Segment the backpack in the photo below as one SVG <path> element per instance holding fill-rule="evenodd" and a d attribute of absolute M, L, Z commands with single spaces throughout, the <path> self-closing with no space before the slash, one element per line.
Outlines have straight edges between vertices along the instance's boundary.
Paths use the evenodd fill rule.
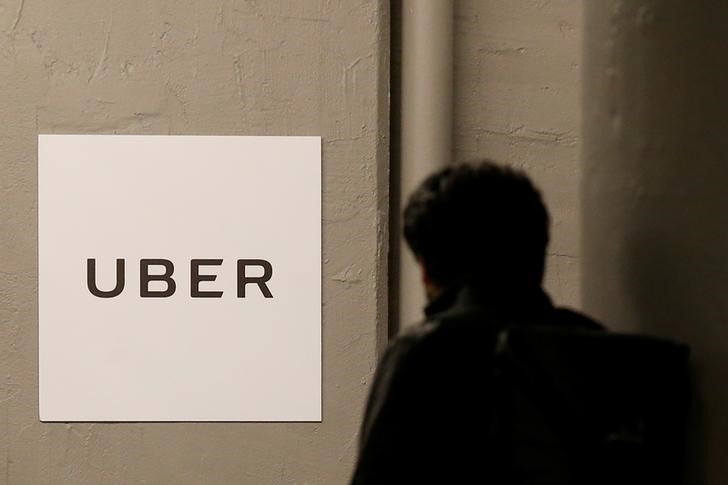
<path fill-rule="evenodd" d="M 681 484 L 683 447 L 688 396 L 688 347 L 662 338 L 538 325 L 519 325 L 504 328 L 499 334 L 494 356 L 495 409 L 492 428 L 501 478 L 499 482 L 516 485 L 591 485 L 612 484 L 625 485 L 654 483 L 664 485 Z"/>

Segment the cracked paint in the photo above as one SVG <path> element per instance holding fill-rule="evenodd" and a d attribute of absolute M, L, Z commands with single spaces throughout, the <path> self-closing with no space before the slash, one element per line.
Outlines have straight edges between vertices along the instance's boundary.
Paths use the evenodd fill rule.
<path fill-rule="evenodd" d="M 463 161 L 487 157 L 525 170 L 540 188 L 552 217 L 552 235 L 550 244 L 545 286 L 557 303 L 580 307 L 579 255 L 580 251 L 579 191 L 580 163 L 580 79 L 582 2 L 561 2 L 550 0 L 535 2 L 504 2 L 468 0 L 455 3 L 455 98 L 454 131 L 456 160 Z"/>
<path fill-rule="evenodd" d="M 388 9 L 384 2 L 256 1 L 228 0 L 129 2 L 33 2 L 8 0 L 0 11 L 0 117 L 0 316 L 0 454 L 0 482 L 51 484 L 229 484 L 346 483 L 355 455 L 354 443 L 367 390 L 361 383 L 370 379 L 386 327 L 388 72 Z M 280 135 L 321 135 L 323 139 L 323 367 L 324 423 L 144 423 L 38 423 L 37 401 L 37 270 L 36 135 L 40 133 L 86 133 Z M 346 75 L 346 89 L 341 89 L 342 73 Z"/>

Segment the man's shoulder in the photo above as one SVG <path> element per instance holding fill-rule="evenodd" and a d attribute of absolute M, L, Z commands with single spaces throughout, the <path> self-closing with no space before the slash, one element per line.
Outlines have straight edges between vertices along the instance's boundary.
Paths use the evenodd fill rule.
<path fill-rule="evenodd" d="M 572 328 L 578 330 L 587 330 L 604 331 L 608 330 L 605 326 L 589 316 L 576 310 L 564 307 L 555 307 L 550 315 L 550 319 L 547 323 L 553 326 L 557 326 L 567 328 Z"/>
<path fill-rule="evenodd" d="M 450 362 L 454 362 L 465 356 L 479 359 L 490 353 L 495 343 L 499 329 L 502 323 L 474 312 L 459 312 L 433 316 L 405 330 L 391 343 L 388 352 L 393 360 L 400 361 L 407 360 L 418 361 L 418 366 L 424 366 L 423 361 L 437 362 L 440 367 Z"/>
<path fill-rule="evenodd" d="M 474 347 L 484 350 L 492 346 L 500 332 L 512 325 L 545 325 L 565 329 L 602 331 L 606 330 L 604 326 L 588 316 L 575 310 L 561 307 L 555 307 L 538 319 L 524 321 L 502 317 L 497 318 L 475 309 L 465 311 L 447 312 L 433 316 L 407 329 L 390 344 L 390 350 L 400 357 L 415 357 L 438 351 L 441 356 L 443 351 L 460 352 L 466 347 Z"/>

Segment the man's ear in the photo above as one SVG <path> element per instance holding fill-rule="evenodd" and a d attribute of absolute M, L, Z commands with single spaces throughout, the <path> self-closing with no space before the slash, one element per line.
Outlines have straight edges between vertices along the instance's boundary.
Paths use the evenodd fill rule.
<path fill-rule="evenodd" d="M 442 289 L 440 287 L 436 282 L 432 280 L 427 269 L 427 266 L 422 258 L 418 256 L 417 260 L 420 268 L 422 281 L 428 301 L 429 299 L 430 301 L 439 295 Z"/>
<path fill-rule="evenodd" d="M 422 282 L 426 287 L 432 283 L 426 266 L 422 257 L 417 257 L 417 261 L 420 268 L 421 280 Z"/>

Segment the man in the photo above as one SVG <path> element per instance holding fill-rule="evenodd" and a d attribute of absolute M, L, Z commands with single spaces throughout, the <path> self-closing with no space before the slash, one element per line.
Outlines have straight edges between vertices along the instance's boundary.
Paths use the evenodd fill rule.
<path fill-rule="evenodd" d="M 499 333 L 507 325 L 546 325 L 566 328 L 599 330 L 602 326 L 572 311 L 555 308 L 542 289 L 545 253 L 549 237 L 549 218 L 539 193 L 525 175 L 517 171 L 486 162 L 448 167 L 428 177 L 411 196 L 404 212 L 404 235 L 422 268 L 422 277 L 428 300 L 425 322 L 394 341 L 386 353 L 377 371 L 361 430 L 360 453 L 352 484 L 500 483 L 500 443 L 493 439 L 498 418 L 494 409 L 493 376 L 493 357 Z"/>

